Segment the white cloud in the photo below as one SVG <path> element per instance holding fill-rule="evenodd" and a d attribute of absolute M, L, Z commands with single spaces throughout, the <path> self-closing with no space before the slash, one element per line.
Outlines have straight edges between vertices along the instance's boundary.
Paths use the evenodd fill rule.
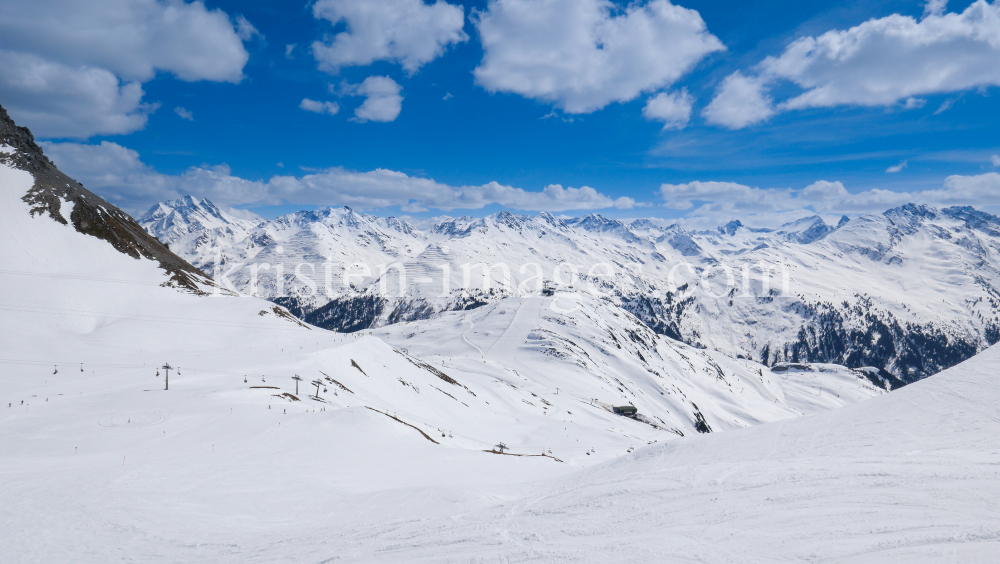
<path fill-rule="evenodd" d="M 783 201 L 789 199 L 790 189 L 761 189 L 730 182 L 702 181 L 680 184 L 663 184 L 659 189 L 667 208 L 679 210 L 686 210 L 694 208 L 696 200 L 713 206 L 732 207 L 733 203 L 738 202 L 740 208 L 748 212 L 767 211 L 776 211 L 784 208 L 775 206 L 775 197 Z"/>
<path fill-rule="evenodd" d="M 301 101 L 299 107 L 304 110 L 316 113 L 323 113 L 331 115 L 334 115 L 338 113 L 340 108 L 338 104 L 334 102 L 315 101 L 307 98 Z"/>
<path fill-rule="evenodd" d="M 147 202 L 158 201 L 162 194 L 174 199 L 181 194 L 176 190 L 176 183 L 168 176 L 160 174 L 141 162 L 138 153 L 114 143 L 105 141 L 98 145 L 71 143 L 41 143 L 45 152 L 63 171 L 115 204 L 129 211 L 140 210 Z"/>
<path fill-rule="evenodd" d="M 933 1 L 928 4 L 925 16 L 920 20 L 898 14 L 870 20 L 847 30 L 833 30 L 816 37 L 802 37 L 790 43 L 779 57 L 766 57 L 754 70 L 761 90 L 754 95 L 748 93 L 754 105 L 765 109 L 755 119 L 726 119 L 725 114 L 740 116 L 748 101 L 727 91 L 729 80 L 725 81 L 710 106 L 719 118 L 715 123 L 736 129 L 768 118 L 773 112 L 842 105 L 888 106 L 905 99 L 904 107 L 913 108 L 923 105 L 920 96 L 961 91 L 1000 83 L 1000 3 L 989 4 L 984 0 L 976 0 L 961 13 L 944 13 L 945 2 Z M 802 89 L 801 93 L 774 105 L 766 96 L 766 89 L 787 80 Z"/>
<path fill-rule="evenodd" d="M 100 2 L 73 0 L 9 0 L 0 4 L 0 48 L 33 53 L 45 58 L 76 66 L 90 65 L 105 68 L 126 80 L 148 81 L 158 70 L 171 73 L 184 81 L 204 80 L 239 82 L 248 55 L 228 16 L 220 10 L 209 10 L 200 2 L 148 0 L 109 0 Z"/>
<path fill-rule="evenodd" d="M 572 123 L 576 120 L 572 117 L 568 117 L 560 114 L 555 110 L 553 110 L 548 113 L 540 118 L 541 120 L 552 119 L 558 119 L 565 123 Z"/>
<path fill-rule="evenodd" d="M 579 188 L 550 185 L 539 191 L 530 191 L 493 182 L 478 186 L 451 186 L 429 179 L 412 177 L 400 172 L 382 169 L 359 173 L 338 167 L 299 177 L 283 175 L 264 181 L 252 181 L 233 176 L 226 165 L 193 167 L 180 175 L 163 175 L 142 162 L 138 153 L 114 143 L 105 141 L 98 145 L 73 143 L 44 143 L 44 150 L 62 170 L 113 203 L 133 213 L 140 213 L 156 202 L 189 194 L 207 197 L 222 206 L 294 204 L 303 205 L 349 205 L 362 208 L 402 207 L 405 211 L 469 209 L 479 209 L 494 203 L 511 209 L 560 211 L 611 208 L 629 209 L 637 204 L 629 197 L 612 198 L 586 186 Z"/>
<path fill-rule="evenodd" d="M 1000 155 L 995 154 L 991 156 L 991 163 L 993 167 L 1000 167 Z"/>
<path fill-rule="evenodd" d="M 469 38 L 462 30 L 465 21 L 464 8 L 439 0 L 432 4 L 425 4 L 423 0 L 318 0 L 313 6 L 314 17 L 327 20 L 335 25 L 342 21 L 346 22 L 347 30 L 312 44 L 313 53 L 322 70 L 333 73 L 346 66 L 366 66 L 380 59 L 401 64 L 406 71 L 412 74 L 425 64 L 439 57 L 449 45 L 465 41 Z"/>
<path fill-rule="evenodd" d="M 630 197 L 623 197 L 618 198 L 614 200 L 614 207 L 618 209 L 631 209 L 637 207 L 648 207 L 648 204 L 640 204 L 636 202 L 636 200 Z"/>
<path fill-rule="evenodd" d="M 372 121 L 381 122 L 390 122 L 395 120 L 401 112 L 401 106 L 403 98 L 400 94 L 402 87 L 389 77 L 385 76 L 373 76 L 366 78 L 360 85 L 344 85 L 343 90 L 346 94 L 365 96 L 366 98 L 362 105 L 355 109 L 355 116 L 352 120 L 360 122 Z"/>
<path fill-rule="evenodd" d="M 908 163 L 905 159 L 896 165 L 891 166 L 886 169 L 885 173 L 898 173 L 907 167 Z"/>
<path fill-rule="evenodd" d="M 484 12 L 478 13 L 476 23 L 485 53 L 480 65 L 474 72 L 477 83 L 491 92 L 508 92 L 553 104 L 567 113 L 590 113 L 613 103 L 630 101 L 643 93 L 664 89 L 675 82 L 708 54 L 726 49 L 708 30 L 698 12 L 671 4 L 666 0 L 652 0 L 643 4 L 638 1 L 621 10 L 608 0 L 491 0 Z"/>
<path fill-rule="evenodd" d="M 956 101 L 956 98 L 947 98 L 933 113 L 934 115 L 938 115 L 952 108 Z"/>
<path fill-rule="evenodd" d="M 663 129 L 683 129 L 689 122 L 694 99 L 685 90 L 680 92 L 668 93 L 660 93 L 648 100 L 643 110 L 643 114 L 646 119 L 664 122 Z"/>
<path fill-rule="evenodd" d="M 536 192 L 492 182 L 477 186 L 453 186 L 384 169 L 362 172 L 333 168 L 299 177 L 278 174 L 267 180 L 253 181 L 234 176 L 226 165 L 193 167 L 179 175 L 163 175 L 142 162 L 137 152 L 106 140 L 99 144 L 43 143 L 44 150 L 62 170 L 113 203 L 132 213 L 141 213 L 157 202 L 190 194 L 209 198 L 221 206 L 274 205 L 292 203 L 300 205 L 349 205 L 366 209 L 398 206 L 406 211 L 476 209 L 495 204 L 517 210 L 558 212 L 612 208 L 627 209 L 644 205 L 628 197 L 612 198 L 590 187 L 568 188 L 554 184 Z M 686 218 L 712 225 L 737 217 L 775 218 L 785 221 L 808 214 L 846 214 L 878 212 L 910 202 L 939 206 L 967 205 L 985 208 L 998 207 L 996 196 L 1000 191 L 1000 174 L 992 172 L 976 176 L 949 176 L 940 188 L 906 193 L 879 189 L 850 193 L 841 182 L 817 181 L 801 189 L 752 187 L 730 182 L 696 182 L 661 185 L 660 193 L 667 208 L 686 211 Z"/>
<path fill-rule="evenodd" d="M 772 106 L 772 99 L 764 92 L 764 83 L 757 77 L 748 77 L 738 71 L 725 78 L 719 88 L 715 97 L 703 111 L 702 115 L 710 123 L 734 129 L 739 129 L 769 119 L 775 112 Z"/>
<path fill-rule="evenodd" d="M 817 181 L 802 189 L 780 188 L 760 188 L 727 182 L 693 182 L 682 184 L 662 184 L 660 194 L 667 208 L 688 211 L 689 216 L 719 219 L 736 215 L 759 214 L 777 214 L 807 209 L 823 214 L 838 214 L 879 212 L 911 202 L 939 206 L 967 205 L 981 208 L 997 205 L 996 194 L 1000 193 L 1000 174 L 992 173 L 975 176 L 951 176 L 945 179 L 942 188 L 911 192 L 876 189 L 851 193 L 839 182 Z"/>
<path fill-rule="evenodd" d="M 111 72 L 101 68 L 68 66 L 48 61 L 34 55 L 0 50 L 0 99 L 15 121 L 30 128 L 38 137 L 71 137 L 84 138 L 97 133 L 129 133 L 145 127 L 148 114 L 155 110 L 158 105 L 142 103 L 143 89 L 137 81 L 124 83 Z"/>
<path fill-rule="evenodd" d="M 259 37 L 263 38 L 263 34 L 260 33 L 253 24 L 248 21 L 244 16 L 241 15 L 236 18 L 236 32 L 238 37 L 243 41 L 249 41 L 255 37 Z"/>
<path fill-rule="evenodd" d="M 941 16 L 945 12 L 948 0 L 928 0 L 925 5 L 924 16 L 934 15 L 935 16 Z"/>
<path fill-rule="evenodd" d="M 193 113 L 190 111 L 182 107 L 175 107 L 174 112 L 181 118 L 186 120 L 193 121 Z"/>
<path fill-rule="evenodd" d="M 287 44 L 285 47 L 285 57 L 289 59 L 295 58 L 293 56 L 294 51 L 297 46 L 297 44 Z"/>
<path fill-rule="evenodd" d="M 999 202 L 997 196 L 1000 192 L 1000 174 L 992 172 L 980 175 L 970 176 L 953 175 L 946 178 L 942 189 L 929 191 L 923 193 L 931 203 L 935 203 L 939 205 L 969 205 L 977 207 L 989 206 L 996 207 Z"/>
<path fill-rule="evenodd" d="M 14 119 L 30 127 L 39 137 L 86 137 L 97 134 L 126 134 L 142 128 L 153 105 L 142 104 L 142 85 L 161 71 L 186 81 L 239 82 L 249 56 L 232 21 L 222 10 L 209 10 L 200 2 L 187 3 L 177 0 L 111 0 L 100 2 L 73 0 L 10 0 L 0 3 L 0 68 L 5 69 L 0 78 L 0 97 Z"/>

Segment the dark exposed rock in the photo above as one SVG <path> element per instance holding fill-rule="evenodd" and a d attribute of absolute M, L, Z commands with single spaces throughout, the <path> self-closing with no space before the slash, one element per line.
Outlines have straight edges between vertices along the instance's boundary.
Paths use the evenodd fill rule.
<path fill-rule="evenodd" d="M 365 295 L 360 295 L 337 299 L 314 311 L 305 315 L 301 318 L 308 323 L 326 329 L 342 332 L 354 332 L 372 327 L 386 306 L 387 300 L 379 296 Z"/>
<path fill-rule="evenodd" d="M 875 367 L 877 374 L 865 376 L 879 387 L 893 389 L 937 373 L 970 358 L 985 347 L 1000 341 L 1000 327 L 989 323 L 982 334 L 954 334 L 929 323 L 921 325 L 899 321 L 891 312 L 881 310 L 867 297 L 857 296 L 853 303 L 812 303 L 796 302 L 789 306 L 801 320 L 796 339 L 786 342 L 765 342 L 751 358 L 768 366 L 792 363 L 833 363 L 856 369 Z M 632 296 L 622 300 L 622 306 L 657 333 L 703 348 L 700 335 L 684 331 L 686 310 L 696 306 L 692 297 L 680 301 L 671 293 L 662 298 L 647 296 Z"/>
<path fill-rule="evenodd" d="M 981 231 L 992 237 L 1000 237 L 1000 218 L 991 214 L 977 210 L 971 207 L 965 206 L 960 207 L 956 206 L 942 210 L 943 214 L 949 217 L 963 221 L 968 228 Z"/>
<path fill-rule="evenodd" d="M 743 226 L 742 222 L 738 220 L 733 220 L 725 225 L 718 228 L 720 233 L 732 236 Z"/>
<path fill-rule="evenodd" d="M 694 410 L 693 416 L 694 418 L 694 422 L 693 424 L 696 430 L 700 433 L 706 434 L 712 432 L 712 430 L 697 406 L 697 405 L 692 403 Z"/>
<path fill-rule="evenodd" d="M 692 295 L 682 299 L 673 293 L 667 293 L 661 300 L 648 295 L 640 294 L 623 298 L 622 307 L 634 315 L 644 324 L 657 333 L 679 341 L 684 341 L 691 345 L 699 344 L 696 339 L 686 338 L 682 335 L 681 326 L 683 316 L 686 309 L 695 305 L 695 299 Z M 687 288 L 687 284 L 677 289 L 681 295 Z"/>
<path fill-rule="evenodd" d="M 501 296 L 492 290 L 485 293 L 480 292 L 457 294 L 451 300 L 444 302 L 433 302 L 420 298 L 407 298 L 390 300 L 380 296 L 369 294 L 359 294 L 337 298 L 317 309 L 295 296 L 274 297 L 271 301 L 283 307 L 300 319 L 312 325 L 337 332 L 354 332 L 379 326 L 428 319 L 445 311 L 465 311 L 475 309 L 497 300 Z"/>

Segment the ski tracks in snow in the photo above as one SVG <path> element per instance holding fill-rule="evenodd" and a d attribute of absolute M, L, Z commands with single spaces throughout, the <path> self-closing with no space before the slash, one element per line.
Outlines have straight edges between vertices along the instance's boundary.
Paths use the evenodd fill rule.
<path fill-rule="evenodd" d="M 485 358 L 485 353 L 480 347 L 473 343 L 468 339 L 468 332 L 474 329 L 475 325 L 471 318 L 471 314 L 467 313 L 463 321 L 469 323 L 469 327 L 462 335 L 463 340 L 472 347 L 476 349 L 483 358 Z"/>
<path fill-rule="evenodd" d="M 506 340 L 514 327 L 520 327 L 524 324 L 518 323 L 519 318 L 523 317 L 524 306 L 540 298 L 526 298 L 520 303 L 507 328 L 504 332 L 490 347 L 487 351 L 487 353 L 491 352 L 496 346 L 502 342 L 507 342 Z M 537 308 L 529 308 L 533 311 L 537 312 Z M 514 350 L 516 350 L 517 346 L 513 346 Z"/>

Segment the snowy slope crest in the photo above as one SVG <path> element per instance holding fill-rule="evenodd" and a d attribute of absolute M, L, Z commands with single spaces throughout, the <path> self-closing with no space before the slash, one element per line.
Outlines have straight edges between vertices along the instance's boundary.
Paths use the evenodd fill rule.
<path fill-rule="evenodd" d="M 841 406 L 884 393 L 866 373 L 832 365 L 779 366 L 773 370 L 748 360 L 734 359 L 715 351 L 698 349 L 654 333 L 627 311 L 583 293 L 551 297 L 507 298 L 472 311 L 445 313 L 431 320 L 391 325 L 374 333 L 390 343 L 431 363 L 491 371 L 497 379 L 538 394 L 533 401 L 543 411 L 554 403 L 576 405 L 580 411 L 599 409 L 612 413 L 614 406 L 631 405 L 639 409 L 638 421 L 657 430 L 665 430 L 679 435 L 732 429 Z"/>
<path fill-rule="evenodd" d="M 27 214 L 33 217 L 44 217 L 61 224 L 69 226 L 78 233 L 104 241 L 119 252 L 139 260 L 154 260 L 169 276 L 165 284 L 197 293 L 204 292 L 206 287 L 215 287 L 214 283 L 191 265 L 170 251 L 163 243 L 151 236 L 130 217 L 58 170 L 42 151 L 27 128 L 17 126 L 9 117 L 4 109 L 0 107 L 0 167 L 4 167 L 5 183 L 3 188 L 4 215 L 15 215 L 23 212 L 22 206 L 13 200 L 19 200 L 28 206 Z M 17 222 L 12 218 L 10 226 Z"/>

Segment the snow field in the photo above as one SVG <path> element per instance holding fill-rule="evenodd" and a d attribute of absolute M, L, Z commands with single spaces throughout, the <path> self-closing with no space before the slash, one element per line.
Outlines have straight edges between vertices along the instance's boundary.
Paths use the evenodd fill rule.
<path fill-rule="evenodd" d="M 136 260 L 45 216 L 31 217 L 20 198 L 32 185 L 31 175 L 0 166 L 0 383 L 0 554 L 14 562 L 142 562 L 519 561 L 663 561 L 883 560 L 984 559 L 995 551 L 997 452 L 991 448 L 998 421 L 992 410 L 1000 391 L 990 375 L 997 348 L 926 382 L 886 395 L 853 372 L 828 364 L 776 373 L 758 364 L 658 337 L 618 306 L 583 292 L 558 298 L 506 298 L 478 309 L 348 336 L 305 327 L 257 297 L 201 297 L 162 286 L 167 277 L 152 261 Z M 641 421 L 612 414 L 610 406 L 636 404 Z M 165 361 L 173 365 L 168 392 L 155 372 Z M 515 454 L 548 456 L 510 456 L 483 452 L 503 440 Z M 699 414 L 715 431 L 707 436 L 697 432 Z M 554 313 L 553 302 L 581 308 Z M 320 378 L 322 399 L 308 398 Z M 293 374 L 304 377 L 295 401 Z"/>

